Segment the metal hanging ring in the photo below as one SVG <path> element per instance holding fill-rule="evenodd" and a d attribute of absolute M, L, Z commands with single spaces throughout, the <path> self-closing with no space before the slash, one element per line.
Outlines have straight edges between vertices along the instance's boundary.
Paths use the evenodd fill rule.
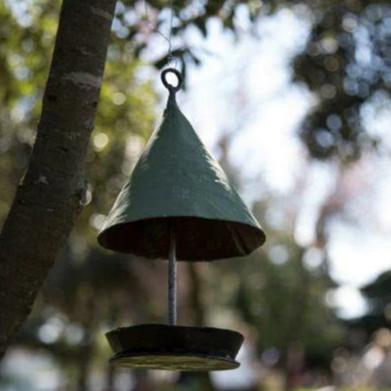
<path fill-rule="evenodd" d="M 161 74 L 161 78 L 163 85 L 172 93 L 176 93 L 179 89 L 180 91 L 183 82 L 183 78 L 181 72 L 174 68 L 168 68 L 164 70 L 163 70 Z M 177 78 L 177 84 L 176 86 L 171 84 L 167 81 L 166 77 L 168 73 L 174 73 Z"/>

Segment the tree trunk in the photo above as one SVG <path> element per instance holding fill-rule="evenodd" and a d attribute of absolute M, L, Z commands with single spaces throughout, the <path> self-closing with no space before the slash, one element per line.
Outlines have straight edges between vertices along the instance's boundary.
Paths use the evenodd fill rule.
<path fill-rule="evenodd" d="M 116 0 L 64 0 L 62 7 L 52 63 L 46 88 L 43 99 L 43 105 L 35 143 L 27 171 L 17 190 L 16 195 L 0 236 L 0 358 L 2 357 L 9 343 L 29 313 L 35 297 L 56 257 L 58 251 L 64 243 L 84 203 L 85 193 L 84 162 L 96 111 Z"/>
<path fill-rule="evenodd" d="M 115 391 L 115 373 L 116 373 L 114 365 L 108 364 L 105 371 L 106 375 L 105 382 L 105 391 Z"/>
<path fill-rule="evenodd" d="M 202 297 L 202 282 L 202 276 L 199 269 L 199 265 L 189 262 L 188 264 L 188 268 L 191 285 L 189 295 L 189 300 L 193 315 L 193 321 L 195 326 L 203 326 L 205 322 L 205 314 L 204 305 Z"/>
<path fill-rule="evenodd" d="M 93 348 L 91 338 L 88 333 L 82 342 L 79 351 L 78 359 L 77 376 L 77 391 L 88 391 L 89 387 L 89 380 L 91 361 L 93 352 Z M 85 332 L 89 333 L 88 328 Z"/>
<path fill-rule="evenodd" d="M 284 361 L 285 383 L 284 389 L 288 391 L 303 386 L 300 384 L 302 377 L 305 362 L 305 352 L 304 348 L 300 342 L 304 333 L 302 325 L 304 324 L 304 319 L 309 310 L 308 308 L 309 290 L 309 279 L 308 272 L 303 264 L 304 248 L 300 248 L 300 253 L 291 261 L 296 262 L 297 283 L 297 287 L 292 305 L 295 310 L 293 312 L 289 323 L 290 325 L 289 331 L 286 337 L 286 356 Z"/>

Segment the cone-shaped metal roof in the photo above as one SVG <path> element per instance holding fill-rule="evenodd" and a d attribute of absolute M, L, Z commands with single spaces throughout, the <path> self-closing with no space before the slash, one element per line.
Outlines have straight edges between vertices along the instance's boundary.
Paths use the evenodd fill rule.
<path fill-rule="evenodd" d="M 236 191 L 230 184 L 225 174 L 219 165 L 210 155 L 187 119 L 181 112 L 175 100 L 176 89 L 170 88 L 170 95 L 161 125 L 153 134 L 137 163 L 129 180 L 122 189 L 98 237 L 98 241 L 103 247 L 116 251 L 127 252 L 149 258 L 168 258 L 171 228 L 175 230 L 178 260 L 210 260 L 247 255 L 265 242 L 265 234 Z"/>

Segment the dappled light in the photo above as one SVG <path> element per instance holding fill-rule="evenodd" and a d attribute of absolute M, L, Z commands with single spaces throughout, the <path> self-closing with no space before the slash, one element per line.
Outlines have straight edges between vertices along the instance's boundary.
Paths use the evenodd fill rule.
<path fill-rule="evenodd" d="M 65 134 L 51 124 L 47 128 L 59 137 L 55 151 L 59 182 L 64 174 L 59 164 L 67 152 L 62 146 L 64 139 L 75 141 L 85 127 L 91 131 L 85 157 L 85 180 L 77 185 L 79 215 L 37 295 L 29 315 L 11 338 L 0 335 L 0 343 L 8 346 L 0 365 L 0 391 L 100 391 L 183 391 L 374 390 L 391 388 L 391 5 L 381 1 L 202 1 L 154 1 L 116 2 L 101 87 L 97 104 L 96 116 Z M 104 225 L 114 202 L 133 171 L 148 174 L 131 212 L 137 217 L 148 201 L 156 208 L 174 197 L 169 193 L 157 200 L 147 192 L 152 182 L 175 190 L 175 180 L 191 181 L 184 168 L 190 152 L 167 175 L 168 159 L 177 154 L 180 141 L 182 152 L 197 147 L 205 156 L 213 184 L 221 190 L 219 206 L 224 213 L 235 215 L 233 206 L 224 211 L 224 195 L 235 187 L 262 227 L 246 213 L 230 221 L 174 216 L 177 226 L 178 260 L 205 261 L 228 257 L 216 262 L 177 262 L 177 325 L 235 330 L 245 338 L 236 359 L 225 352 L 217 332 L 211 344 L 219 347 L 216 357 L 171 355 L 160 352 L 155 356 L 118 356 L 132 369 L 109 365 L 113 353 L 104 335 L 111 329 L 146 324 L 160 324 L 149 340 L 132 342 L 143 346 L 153 340 L 167 343 L 167 276 L 168 262 L 156 258 L 168 253 L 167 214 L 123 223 L 121 214 L 111 225 Z M 43 105 L 61 105 L 61 97 L 44 97 L 61 9 L 60 1 L 38 0 L 4 1 L 0 3 L 0 223 L 5 223 L 16 192 L 22 187 L 38 133 L 45 122 L 41 112 Z M 176 92 L 177 103 L 212 156 L 207 155 L 196 136 L 168 133 L 163 152 L 134 169 L 153 131 L 161 124 L 168 95 L 160 80 L 160 71 L 171 66 L 183 76 L 183 90 Z M 186 201 L 197 206 L 209 204 L 213 196 L 201 186 L 186 194 Z M 37 177 L 29 180 L 38 189 L 53 185 L 44 166 Z M 27 256 L 17 274 L 25 274 L 39 267 Z M 230 369 L 238 362 L 240 367 L 231 371 L 189 372 L 186 368 Z M 95 239 L 102 228 L 107 236 L 99 241 L 108 249 L 129 251 L 127 255 L 103 249 Z M 182 372 L 141 369 L 162 363 L 166 369 L 182 368 Z M 94 78 L 79 86 L 82 92 L 93 88 Z M 1 309 L 6 317 L 18 308 L 11 304 Z M 176 89 L 179 79 L 167 74 L 167 82 Z M 84 9 L 108 21 L 112 15 Z M 70 57 L 82 53 L 76 41 Z M 83 161 L 72 181 L 84 174 Z M 131 200 L 135 191 L 133 187 L 123 190 Z M 57 214 L 50 206 L 38 213 Z M 218 159 L 230 182 L 212 158 Z M 183 344 L 194 349 L 194 339 Z M 126 336 L 113 344 L 126 344 Z M 189 159 L 197 170 L 199 161 Z M 198 348 L 205 353 L 207 343 Z M 182 207 L 177 201 L 171 209 Z M 92 54 L 85 52 L 86 63 Z M 51 236 L 42 241 L 50 244 Z"/>

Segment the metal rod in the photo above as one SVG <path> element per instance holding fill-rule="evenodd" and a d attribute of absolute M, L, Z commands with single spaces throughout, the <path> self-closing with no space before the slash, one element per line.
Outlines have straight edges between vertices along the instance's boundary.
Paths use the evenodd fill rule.
<path fill-rule="evenodd" d="M 169 325 L 176 325 L 177 317 L 177 313 L 176 282 L 176 249 L 175 234 L 174 229 L 171 229 L 170 238 L 170 245 L 168 265 L 168 299 Z"/>

